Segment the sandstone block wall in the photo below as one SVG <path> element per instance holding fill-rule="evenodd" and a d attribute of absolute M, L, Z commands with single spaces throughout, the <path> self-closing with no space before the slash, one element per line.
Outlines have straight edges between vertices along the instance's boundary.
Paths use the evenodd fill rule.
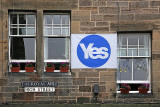
<path fill-rule="evenodd" d="M 98 84 L 100 89 L 98 97 L 98 102 L 121 102 L 125 103 L 138 102 L 159 102 L 160 90 L 160 85 L 159 87 L 160 79 L 159 80 L 160 72 L 159 68 L 160 64 L 160 1 L 158 0 L 0 0 L 0 102 L 3 103 L 9 102 L 13 103 L 32 102 L 65 103 L 94 103 L 93 88 L 94 84 Z M 151 69 L 151 75 L 152 91 L 151 95 L 133 98 L 132 96 L 128 98 L 127 97 L 117 97 L 116 90 L 116 69 L 71 69 L 69 73 L 65 74 L 61 73 L 55 73 L 51 74 L 43 73 L 43 38 L 42 40 L 43 32 L 43 16 L 44 10 L 56 10 L 71 11 L 71 34 L 99 34 L 121 32 L 121 31 L 126 32 L 134 31 L 143 32 L 149 31 L 152 32 L 152 46 Z M 36 66 L 37 64 L 36 73 L 8 73 L 8 11 L 11 10 L 34 10 L 36 13 L 37 19 L 36 50 L 37 56 L 36 54 L 37 59 Z M 25 93 L 21 85 L 21 81 L 53 81 L 58 82 L 55 93 Z"/>

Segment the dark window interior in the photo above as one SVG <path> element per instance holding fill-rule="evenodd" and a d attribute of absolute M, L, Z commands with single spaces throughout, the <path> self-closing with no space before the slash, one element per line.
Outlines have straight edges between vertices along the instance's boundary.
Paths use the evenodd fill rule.
<path fill-rule="evenodd" d="M 35 38 L 31 38 L 19 37 L 12 37 L 11 40 L 11 46 L 10 51 L 11 55 L 11 59 L 21 59 L 34 60 L 35 58 Z"/>

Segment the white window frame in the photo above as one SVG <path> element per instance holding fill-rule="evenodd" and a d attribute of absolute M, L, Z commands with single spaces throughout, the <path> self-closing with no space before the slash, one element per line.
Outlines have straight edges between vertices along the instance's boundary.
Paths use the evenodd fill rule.
<path fill-rule="evenodd" d="M 120 49 L 124 49 L 123 48 L 119 48 L 119 46 L 117 51 L 118 53 L 118 60 L 121 58 L 127 58 L 132 59 L 132 80 L 117 80 L 117 84 L 127 83 L 128 84 L 141 84 L 146 83 L 146 84 L 151 84 L 151 37 L 151 33 L 125 33 L 128 34 L 132 34 L 136 35 L 139 34 L 137 35 L 147 36 L 144 34 L 148 34 L 146 35 L 150 37 L 148 37 L 149 39 L 149 45 L 148 43 L 149 47 L 149 55 L 147 56 L 139 56 L 139 37 L 138 40 L 138 56 L 133 56 L 133 49 L 132 52 L 132 56 L 127 56 L 129 55 L 123 56 L 121 56 L 120 53 Z M 148 71 L 149 69 L 148 74 L 148 80 L 143 80 L 145 81 L 141 80 L 133 80 L 133 71 L 134 73 L 133 68 L 133 59 L 134 59 L 137 58 L 147 58 L 148 60 L 149 61 L 147 67 L 148 65 Z M 131 91 L 128 93 L 138 93 L 138 91 Z M 127 40 L 127 53 L 125 54 L 128 54 L 128 37 Z M 149 87 L 149 89 L 148 93 L 151 93 L 151 85 Z M 123 33 L 121 33 L 117 36 L 122 36 Z M 120 93 L 120 91 L 117 91 L 117 93 Z M 120 41 L 119 38 L 118 41 Z M 118 71 L 116 72 L 121 72 L 119 71 Z"/>
<path fill-rule="evenodd" d="M 64 25 L 60 24 L 61 31 L 61 35 L 53 35 L 53 27 L 55 24 L 54 25 L 52 21 L 52 24 L 45 24 L 45 16 L 43 19 L 43 24 L 44 30 L 43 28 L 44 36 L 45 37 L 70 37 L 70 14 L 68 13 L 45 13 L 44 16 L 47 15 L 68 15 L 69 17 L 69 22 L 68 27 L 61 27 Z M 48 26 L 46 25 L 50 26 L 48 25 L 52 26 L 52 35 L 45 35 L 45 26 Z M 62 35 L 62 28 L 68 28 L 69 31 L 68 35 Z M 59 25 L 58 23 L 57 25 Z M 58 26 L 57 28 L 59 28 Z M 61 21 L 62 21 L 62 20 L 61 19 Z"/>
<path fill-rule="evenodd" d="M 63 62 L 68 63 L 70 62 L 70 22 L 71 24 L 70 19 L 70 13 L 44 13 L 43 18 L 43 34 L 44 48 L 45 48 L 45 38 L 68 38 L 69 40 L 68 48 L 69 47 L 68 53 L 69 51 L 68 55 L 68 59 L 45 59 L 45 49 L 44 50 L 44 63 L 51 62 L 55 63 L 59 63 Z M 45 15 L 68 15 L 69 17 L 69 22 L 68 27 L 62 27 L 62 23 L 60 26 L 61 26 L 60 30 L 61 28 L 61 34 L 59 35 L 53 35 L 53 25 L 54 27 L 53 20 L 51 25 L 52 27 L 52 35 L 45 35 L 45 25 L 46 27 L 45 20 Z M 62 28 L 68 28 L 69 31 L 68 35 L 62 35 Z M 54 72 L 60 72 L 60 70 L 54 70 Z M 44 66 L 44 73 L 45 71 L 46 73 L 45 68 L 46 63 Z"/>
<path fill-rule="evenodd" d="M 9 63 L 8 64 L 9 68 L 9 72 L 11 72 L 11 68 L 10 70 L 11 66 L 11 63 L 15 62 L 20 63 L 25 63 L 29 62 L 36 63 L 36 14 L 32 12 L 11 12 L 10 11 L 8 20 L 9 22 L 9 26 L 8 24 L 9 28 L 9 33 L 8 31 L 9 35 L 8 33 L 9 37 L 8 35 L 9 45 L 9 51 L 8 49 L 9 53 Z M 11 45 L 11 37 L 30 37 L 35 39 L 35 50 L 34 51 L 35 55 L 35 59 L 34 60 L 20 59 L 14 60 L 16 59 L 11 59 L 11 55 L 10 51 Z M 15 35 L 11 35 L 11 30 L 10 32 L 11 28 L 10 17 L 11 14 L 16 14 L 18 17 L 19 14 L 30 15 L 35 15 L 35 26 L 30 28 L 35 28 L 35 35 Z M 26 34 L 27 32 L 27 21 L 26 19 L 26 24 L 19 24 L 19 19 L 17 16 L 17 24 L 11 24 L 13 25 L 17 25 L 18 27 L 17 26 L 18 32 L 17 30 L 18 34 L 19 34 L 19 25 L 26 25 Z M 20 70 L 20 72 L 25 72 L 25 70 Z M 34 72 L 36 72 L 35 69 Z"/>

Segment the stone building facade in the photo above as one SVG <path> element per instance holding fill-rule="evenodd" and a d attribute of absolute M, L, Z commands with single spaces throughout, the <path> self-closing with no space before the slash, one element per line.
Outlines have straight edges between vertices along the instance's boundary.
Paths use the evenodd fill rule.
<path fill-rule="evenodd" d="M 54 103 L 117 103 L 139 103 L 141 102 L 146 103 L 150 102 L 155 103 L 159 103 L 160 93 L 160 85 L 159 87 L 160 79 L 159 80 L 160 73 L 159 69 L 160 63 L 160 5 L 160 0 L 0 0 L 0 69 L 0 99 L 1 103 L 20 103 L 24 102 L 29 103 L 39 103 L 43 102 Z M 117 77 L 119 70 L 118 68 L 112 69 L 71 69 L 70 56 L 68 61 L 70 69 L 67 73 L 56 72 L 52 73 L 44 72 L 44 65 L 46 64 L 44 56 L 44 43 L 45 45 L 44 36 L 45 32 L 44 31 L 44 22 L 46 13 L 49 14 L 65 14 L 69 15 L 69 23 L 68 38 L 70 39 L 70 34 L 104 34 L 117 33 L 117 35 L 125 33 L 133 34 L 140 33 L 146 33 L 150 35 L 150 50 L 149 52 L 150 56 L 148 56 L 150 61 L 148 64 L 149 79 L 150 91 L 148 94 L 143 95 L 136 93 L 132 93 L 125 95 L 123 95 L 117 92 Z M 27 18 L 27 13 L 35 15 L 36 24 L 30 27 L 35 29 L 35 35 L 31 37 L 35 39 L 35 57 L 35 72 L 30 73 L 26 72 L 20 72 L 16 73 L 10 72 L 11 62 L 10 57 L 15 57 L 10 55 L 10 45 L 12 45 L 10 42 L 10 38 L 14 38 L 15 33 L 13 30 L 16 25 L 20 28 L 20 22 L 14 26 L 14 22 L 12 23 L 10 18 L 12 17 L 11 14 L 16 14 L 16 18 L 19 22 L 21 16 L 17 14 L 22 14 L 26 14 Z M 59 83 L 55 88 L 55 92 L 24 92 L 22 85 L 21 85 L 23 81 L 51 81 Z M 98 84 L 98 95 L 95 99 L 94 88 L 95 84 Z M 19 31 L 19 35 L 23 33 L 23 30 Z M 32 31 L 27 32 L 32 34 Z M 13 34 L 11 37 L 11 32 Z M 56 66 L 58 66 L 59 62 Z"/>

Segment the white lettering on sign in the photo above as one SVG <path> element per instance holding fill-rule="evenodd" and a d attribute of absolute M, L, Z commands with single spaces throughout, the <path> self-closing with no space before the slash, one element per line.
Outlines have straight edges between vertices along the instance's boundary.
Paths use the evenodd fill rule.
<path fill-rule="evenodd" d="M 109 54 L 108 53 L 107 51 L 109 50 L 105 47 L 104 47 L 96 48 L 98 47 L 93 47 L 94 44 L 92 43 L 90 43 L 86 49 L 85 45 L 82 43 L 81 42 L 80 46 L 82 49 L 84 53 L 84 58 L 87 59 L 90 57 L 92 59 L 99 59 L 97 58 L 103 59 L 107 58 Z"/>
<path fill-rule="evenodd" d="M 25 87 L 24 90 L 24 92 L 55 92 L 55 87 Z"/>

